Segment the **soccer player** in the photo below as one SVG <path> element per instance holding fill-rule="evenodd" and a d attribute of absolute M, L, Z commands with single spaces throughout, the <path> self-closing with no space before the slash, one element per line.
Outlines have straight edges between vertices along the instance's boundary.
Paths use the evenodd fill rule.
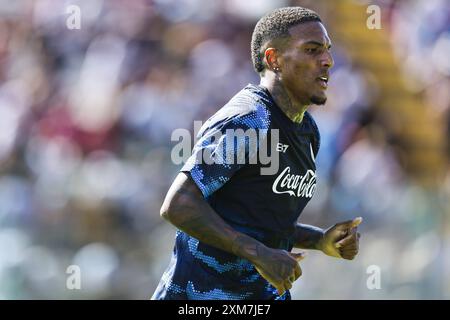
<path fill-rule="evenodd" d="M 290 253 L 293 248 L 322 250 L 326 255 L 352 260 L 359 251 L 357 226 L 363 219 L 359 218 L 337 224 L 325 230 L 313 226 L 297 223 L 300 214 L 315 192 L 316 186 L 315 161 L 320 145 L 319 131 L 312 117 L 306 110 L 312 104 L 321 105 L 325 103 L 330 69 L 333 65 L 330 39 L 320 18 L 314 11 L 300 7 L 285 7 L 273 11 L 258 21 L 253 33 L 251 47 L 253 66 L 261 78 L 260 85 L 248 84 L 202 126 L 192 154 L 169 189 L 161 209 L 161 216 L 178 228 L 171 261 L 151 299 L 291 299 L 289 290 L 302 273 L 299 262 L 304 257 L 303 253 Z M 278 171 L 274 174 L 262 174 L 263 162 L 254 160 L 264 143 L 277 143 L 272 156 L 278 156 Z M 250 143 L 249 137 L 230 142 L 226 135 L 237 130 L 257 130 L 257 143 Z M 246 161 L 222 161 L 226 154 L 228 160 L 241 155 Z"/>

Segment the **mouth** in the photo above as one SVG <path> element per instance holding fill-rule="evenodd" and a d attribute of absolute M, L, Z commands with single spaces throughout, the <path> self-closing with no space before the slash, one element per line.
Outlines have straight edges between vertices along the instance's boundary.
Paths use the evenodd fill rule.
<path fill-rule="evenodd" d="M 321 76 L 316 79 L 319 83 L 320 85 L 323 89 L 327 89 L 328 86 L 329 76 Z"/>

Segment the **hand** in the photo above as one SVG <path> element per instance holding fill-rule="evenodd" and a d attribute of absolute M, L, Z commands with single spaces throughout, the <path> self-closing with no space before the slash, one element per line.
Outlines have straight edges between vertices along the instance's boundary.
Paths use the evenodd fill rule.
<path fill-rule="evenodd" d="M 324 232 L 324 235 L 318 245 L 319 249 L 323 251 L 326 254 L 330 256 L 351 260 L 357 255 L 359 248 L 359 241 L 360 235 L 357 231 L 357 226 L 362 222 L 362 218 L 359 217 L 352 220 L 339 223 L 331 227 Z"/>
<path fill-rule="evenodd" d="M 265 249 L 258 252 L 258 259 L 253 262 L 258 272 L 277 289 L 279 295 L 281 295 L 287 290 L 291 289 L 294 282 L 303 274 L 299 264 L 299 261 L 303 260 L 305 256 L 304 253 L 290 253 L 284 250 L 277 249 L 273 249 L 265 247 Z"/>

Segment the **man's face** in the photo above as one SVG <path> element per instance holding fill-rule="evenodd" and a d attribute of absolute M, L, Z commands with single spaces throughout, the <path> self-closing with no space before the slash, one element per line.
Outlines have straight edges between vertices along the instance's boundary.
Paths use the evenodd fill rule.
<path fill-rule="evenodd" d="M 314 21 L 303 23 L 289 29 L 291 36 L 286 45 L 279 58 L 281 70 L 281 78 L 285 87 L 296 100 L 304 105 L 312 104 L 316 104 L 320 105 L 325 103 L 327 98 L 325 92 L 328 86 L 329 70 L 333 65 L 334 61 L 330 52 L 331 42 L 324 26 L 319 22 Z"/>

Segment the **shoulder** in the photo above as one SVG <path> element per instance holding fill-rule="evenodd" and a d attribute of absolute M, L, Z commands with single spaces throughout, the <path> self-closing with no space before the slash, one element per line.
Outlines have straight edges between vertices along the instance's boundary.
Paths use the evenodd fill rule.
<path fill-rule="evenodd" d="M 219 129 L 224 128 L 256 129 L 268 129 L 271 121 L 271 114 L 265 99 L 264 93 L 258 86 L 252 85 L 248 85 L 234 96 L 220 109 L 211 117 L 206 121 L 202 128 L 203 131 L 213 128 Z"/>

